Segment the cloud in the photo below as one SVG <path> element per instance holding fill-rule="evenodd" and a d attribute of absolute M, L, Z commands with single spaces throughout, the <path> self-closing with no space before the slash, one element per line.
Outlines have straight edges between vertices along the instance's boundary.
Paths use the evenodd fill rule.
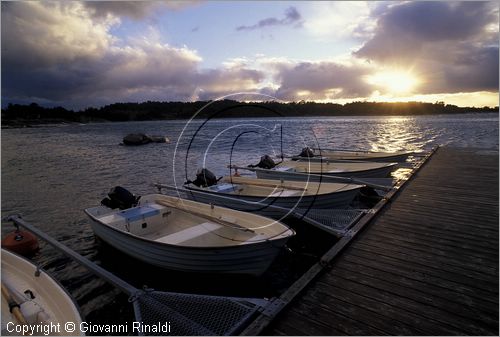
<path fill-rule="evenodd" d="M 379 18 L 371 17 L 369 21 L 378 23 L 362 34 L 366 40 L 350 60 L 331 59 L 312 61 L 259 55 L 227 58 L 218 68 L 202 69 L 203 59 L 193 48 L 165 43 L 159 31 L 152 27 L 141 36 L 120 39 L 112 33 L 123 24 L 123 16 L 137 19 L 151 14 L 164 2 L 146 2 L 142 8 L 137 2 L 128 3 L 122 8 L 109 1 L 101 4 L 62 1 L 40 2 L 1 2 L 2 98 L 4 102 L 30 102 L 35 101 L 49 105 L 61 105 L 76 109 L 122 101 L 170 100 L 181 101 L 212 99 L 232 92 L 253 91 L 272 95 L 284 100 L 334 100 L 365 97 L 371 97 L 377 89 L 382 96 L 387 92 L 366 81 L 367 77 L 382 68 L 398 67 L 411 70 L 422 79 L 421 94 L 485 91 L 498 91 L 498 20 L 498 8 L 488 3 L 431 3 L 425 2 L 391 3 L 372 7 L 371 15 L 378 10 Z M 295 25 L 303 22 L 301 14 L 293 7 L 289 7 L 282 18 L 267 18 L 252 26 L 241 26 L 243 31 L 278 25 Z M 358 25 L 346 28 L 350 32 L 362 28 Z M 416 15 L 434 10 L 436 14 Z M 417 29 L 423 25 L 429 25 L 424 30 Z"/>
<path fill-rule="evenodd" d="M 145 18 L 161 10 L 178 10 L 198 4 L 200 1 L 190 1 L 170 0 L 168 1 L 85 1 L 81 3 L 89 10 L 90 14 L 96 17 L 106 17 L 107 15 L 111 15 L 121 17 L 125 16 L 137 20 Z"/>
<path fill-rule="evenodd" d="M 204 100 L 212 99 L 229 93 L 255 91 L 259 91 L 259 84 L 265 77 L 263 72 L 255 69 L 243 68 L 231 68 L 229 69 L 213 69 L 206 71 L 202 71 L 197 79 L 200 91 L 197 99 Z"/>
<path fill-rule="evenodd" d="M 369 35 L 374 25 L 375 19 L 369 16 L 374 6 L 373 2 L 358 1 L 354 2 L 350 1 L 319 1 L 311 3 L 304 11 L 304 15 L 307 19 L 304 24 L 304 28 L 315 38 L 327 41 L 334 39 L 352 39 L 353 37 L 358 39 L 365 38 Z"/>
<path fill-rule="evenodd" d="M 112 43 L 113 37 L 107 32 L 116 21 L 110 19 L 97 21 L 92 20 L 81 4 L 76 2 L 66 5 L 61 2 L 2 2 L 2 18 L 1 22 L 2 34 L 2 63 L 8 64 L 12 66 L 21 65 L 36 68 L 43 68 L 54 65 L 60 62 L 66 62 L 79 61 L 85 59 L 93 59 L 103 54 Z"/>
<path fill-rule="evenodd" d="M 237 31 L 248 31 L 267 27 L 274 26 L 278 26 L 291 25 L 300 26 L 302 23 L 302 19 L 301 15 L 294 6 L 285 9 L 285 16 L 282 20 L 274 17 L 272 17 L 260 20 L 259 22 L 253 25 L 247 26 L 243 25 L 236 28 Z"/>
<path fill-rule="evenodd" d="M 394 66 L 411 69 L 419 73 L 425 85 L 422 86 L 422 93 L 498 90 L 498 4 L 490 2 L 408 2 L 386 7 L 379 19 L 373 36 L 353 55 L 374 61 L 383 66 Z"/>
<path fill-rule="evenodd" d="M 309 99 L 307 100 L 331 100 L 339 98 L 362 97 L 370 94 L 373 89 L 369 85 L 363 78 L 372 71 L 368 67 L 360 65 L 346 65 L 332 61 L 324 61 L 320 62 L 301 62 L 294 64 L 287 64 L 275 65 L 278 69 L 274 79 L 281 85 L 276 92 L 276 96 L 281 99 L 286 100 Z"/>
<path fill-rule="evenodd" d="M 258 82 L 264 77 L 258 70 L 247 69 L 244 65 L 200 71 L 201 58 L 196 51 L 185 47 L 176 47 L 163 43 L 154 28 L 146 36 L 119 41 L 109 33 L 117 22 L 103 17 L 98 18 L 79 2 L 14 2 L 2 4 L 2 96 L 12 101 L 41 101 L 51 105 L 61 105 L 77 108 L 98 104 L 105 104 L 118 101 L 171 100 L 185 101 L 193 99 L 193 93 L 202 92 L 207 97 L 231 91 L 256 89 Z"/>

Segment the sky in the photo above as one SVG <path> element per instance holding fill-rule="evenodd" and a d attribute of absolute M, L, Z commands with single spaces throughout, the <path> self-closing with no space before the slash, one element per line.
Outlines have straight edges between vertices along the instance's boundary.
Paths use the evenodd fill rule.
<path fill-rule="evenodd" d="M 452 1 L 363 2 L 359 1 L 129 1 L 1 1 L 1 104 L 35 102 L 41 105 L 81 109 L 120 102 L 211 100 L 240 92 L 254 92 L 283 101 L 309 101 L 345 103 L 355 101 L 414 101 L 431 102 L 442 101 L 460 106 L 499 106 L 499 2 L 470 1 L 466 2 Z"/>

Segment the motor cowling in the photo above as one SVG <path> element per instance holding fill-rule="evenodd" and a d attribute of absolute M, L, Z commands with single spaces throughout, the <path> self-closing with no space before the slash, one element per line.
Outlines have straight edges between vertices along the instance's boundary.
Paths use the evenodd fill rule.
<path fill-rule="evenodd" d="M 304 147 L 299 155 L 299 157 L 306 157 L 311 158 L 309 157 L 314 157 L 314 153 L 312 149 L 309 147 Z"/>
<path fill-rule="evenodd" d="M 114 209 L 118 208 L 122 210 L 130 208 L 136 206 L 141 196 L 136 196 L 126 189 L 120 186 L 115 186 L 117 187 L 112 188 L 108 194 L 108 197 L 102 200 L 101 204 L 107 207 Z"/>
<path fill-rule="evenodd" d="M 205 168 L 199 169 L 196 175 L 196 179 L 191 183 L 199 187 L 207 187 L 212 186 L 217 184 L 218 180 L 216 177 L 214 173 L 213 173 L 209 170 Z"/>
<path fill-rule="evenodd" d="M 252 166 L 255 167 L 257 167 L 265 169 L 271 169 L 275 167 L 276 165 L 276 164 L 272 158 L 269 155 L 265 155 L 261 157 L 260 162 L 256 165 Z"/>

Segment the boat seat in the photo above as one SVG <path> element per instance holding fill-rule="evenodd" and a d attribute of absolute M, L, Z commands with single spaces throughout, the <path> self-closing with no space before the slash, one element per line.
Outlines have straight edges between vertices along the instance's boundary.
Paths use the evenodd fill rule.
<path fill-rule="evenodd" d="M 175 233 L 171 234 L 155 239 L 154 241 L 169 244 L 178 244 L 195 238 L 216 230 L 222 227 L 221 225 L 209 222 L 205 222 L 200 224 L 180 231 Z"/>
<path fill-rule="evenodd" d="M 284 166 L 279 166 L 281 167 L 276 167 L 275 170 L 277 171 L 288 172 L 292 172 L 293 170 L 293 168 Z"/>
<path fill-rule="evenodd" d="M 154 216 L 160 214 L 160 210 L 159 209 L 148 206 L 140 206 L 132 208 L 125 210 L 124 210 L 116 214 L 124 218 L 127 222 L 131 222 L 143 219 Z"/>
<path fill-rule="evenodd" d="M 294 196 L 298 195 L 301 191 L 294 190 L 290 190 L 284 189 L 286 190 L 280 190 L 269 195 L 269 197 L 285 197 Z"/>
<path fill-rule="evenodd" d="M 258 234 L 250 238 L 245 241 L 247 243 L 253 243 L 262 241 L 270 239 L 268 235 L 260 234 Z"/>
<path fill-rule="evenodd" d="M 210 190 L 217 192 L 225 193 L 236 192 L 240 190 L 241 188 L 240 186 L 228 183 L 222 183 L 220 184 L 214 185 L 209 187 Z"/>
<path fill-rule="evenodd" d="M 328 170 L 328 173 L 337 173 L 346 172 L 346 170 L 342 169 L 331 169 L 333 170 Z"/>

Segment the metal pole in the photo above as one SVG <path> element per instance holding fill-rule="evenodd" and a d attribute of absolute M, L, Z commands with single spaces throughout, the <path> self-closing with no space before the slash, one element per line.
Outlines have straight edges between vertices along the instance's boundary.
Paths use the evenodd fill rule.
<path fill-rule="evenodd" d="M 19 215 L 12 215 L 5 218 L 6 221 L 11 221 L 20 226 L 25 228 L 44 240 L 55 248 L 87 268 L 98 276 L 115 285 L 130 296 L 140 290 L 129 284 L 108 271 L 97 265 L 88 259 L 84 257 L 67 247 L 37 228 L 23 220 Z"/>

